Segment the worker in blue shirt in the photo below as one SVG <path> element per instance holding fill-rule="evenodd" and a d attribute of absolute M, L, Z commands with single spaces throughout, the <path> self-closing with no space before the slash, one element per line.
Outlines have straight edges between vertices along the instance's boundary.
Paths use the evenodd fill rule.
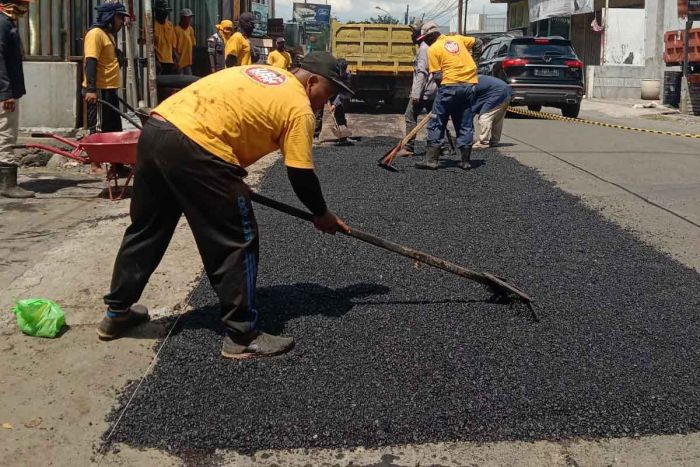
<path fill-rule="evenodd" d="M 475 98 L 472 110 L 473 114 L 479 114 L 479 135 L 472 148 L 480 149 L 497 146 L 500 141 L 503 124 L 512 95 L 512 91 L 509 85 L 500 79 L 485 75 L 478 75 L 478 83 L 475 89 Z"/>

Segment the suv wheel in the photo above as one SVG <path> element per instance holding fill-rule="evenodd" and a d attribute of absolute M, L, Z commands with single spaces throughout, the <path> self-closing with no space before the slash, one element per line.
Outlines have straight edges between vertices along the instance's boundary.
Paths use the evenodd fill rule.
<path fill-rule="evenodd" d="M 540 112 L 542 109 L 542 105 L 528 105 L 528 110 L 535 112 Z"/>
<path fill-rule="evenodd" d="M 581 103 L 576 103 L 578 104 L 569 104 L 562 106 L 562 114 L 564 117 L 571 118 L 578 118 L 580 111 Z"/>

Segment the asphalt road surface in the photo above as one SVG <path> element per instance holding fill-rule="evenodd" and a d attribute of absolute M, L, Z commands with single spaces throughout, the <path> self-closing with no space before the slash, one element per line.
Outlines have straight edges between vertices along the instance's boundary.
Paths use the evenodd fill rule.
<path fill-rule="evenodd" d="M 587 180 L 610 187 L 603 195 L 625 202 L 627 196 L 654 213 L 658 212 L 695 233 L 700 220 L 698 172 L 700 142 L 562 123 L 517 119 L 506 122 L 507 147 L 477 153 L 474 171 L 466 173 L 457 168 L 456 160 L 444 160 L 440 171 L 423 173 L 412 168 L 413 159 L 397 160 L 397 175 L 377 169 L 375 160 L 395 142 L 395 138 L 365 138 L 353 147 L 323 147 L 316 153 L 317 168 L 330 206 L 350 224 L 478 270 L 486 270 L 512 279 L 535 298 L 541 323 L 533 323 L 525 310 L 487 303 L 488 294 L 481 287 L 349 239 L 316 234 L 309 225 L 261 207 L 256 210 L 262 236 L 258 300 L 264 329 L 297 337 L 298 345 L 291 354 L 277 359 L 237 364 L 220 359 L 221 334 L 214 295 L 205 283 L 193 293 L 197 310 L 183 317 L 116 428 L 111 441 L 178 452 L 229 449 L 249 453 L 264 449 L 367 447 L 448 441 L 484 441 L 588 439 L 696 432 L 700 427 L 700 320 L 700 277 L 697 272 L 615 223 L 548 179 L 566 165 L 561 187 L 583 186 Z M 295 203 L 282 166 L 275 166 L 262 185 L 262 194 Z M 378 126 L 388 116 L 357 116 Z M 134 385 L 124 391 L 122 403 L 131 396 Z"/>

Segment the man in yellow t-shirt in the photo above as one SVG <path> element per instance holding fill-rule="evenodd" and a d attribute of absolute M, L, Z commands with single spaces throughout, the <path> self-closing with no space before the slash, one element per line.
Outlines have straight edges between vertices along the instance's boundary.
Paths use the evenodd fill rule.
<path fill-rule="evenodd" d="M 175 47 L 179 60 L 178 65 L 181 75 L 192 75 L 193 53 L 193 49 L 196 45 L 196 39 L 194 30 L 191 24 L 194 16 L 193 12 L 186 8 L 181 10 L 180 17 L 181 17 L 179 25 L 175 27 L 176 46 Z"/>
<path fill-rule="evenodd" d="M 177 74 L 179 58 L 175 49 L 177 38 L 176 40 L 175 29 L 168 17 L 172 8 L 169 7 L 167 0 L 156 0 L 154 11 L 156 20 L 154 26 L 154 42 L 158 73 L 164 75 Z"/>
<path fill-rule="evenodd" d="M 238 31 L 233 34 L 226 44 L 225 51 L 225 62 L 227 67 L 251 65 L 253 61 L 251 45 L 249 40 L 254 30 L 254 17 L 249 13 L 242 13 L 238 22 Z"/>
<path fill-rule="evenodd" d="M 472 110 L 475 94 L 474 88 L 478 82 L 476 65 L 471 52 L 480 53 L 481 41 L 475 38 L 458 35 L 442 35 L 436 23 L 429 22 L 422 26 L 420 40 L 424 40 L 429 45 L 428 54 L 428 68 L 439 88 L 433 107 L 433 115 L 428 125 L 428 146 L 424 161 L 416 164 L 419 169 L 437 169 L 448 122 L 451 118 L 456 131 L 456 144 L 461 153 L 461 169 L 471 170 L 470 158 L 472 149 L 474 128 Z"/>
<path fill-rule="evenodd" d="M 101 103 L 98 99 L 107 102 L 115 107 L 119 107 L 118 92 L 120 85 L 120 65 L 117 57 L 115 37 L 122 27 L 125 19 L 128 15 L 124 5 L 117 3 L 104 3 L 97 7 L 97 16 L 95 24 L 87 33 L 84 39 L 84 79 L 82 84 L 84 100 L 87 104 L 87 123 L 90 133 L 103 132 L 122 132 L 121 116 L 110 107 Z M 96 174 L 104 172 L 99 163 L 93 163 L 91 171 Z"/>
<path fill-rule="evenodd" d="M 110 293 L 104 297 L 109 310 L 97 331 L 101 339 L 113 339 L 149 318 L 143 306 L 134 306 L 163 255 L 183 212 L 192 230 L 210 282 L 220 300 L 222 320 L 226 330 L 222 351 L 223 357 L 237 360 L 285 353 L 293 347 L 294 339 L 269 335 L 258 330 L 255 297 L 259 244 L 257 226 L 251 202 L 250 189 L 244 182 L 247 167 L 268 154 L 280 148 L 290 182 L 299 199 L 313 213 L 315 228 L 330 234 L 349 229 L 326 206 L 312 160 L 312 143 L 315 111 L 321 109 L 330 97 L 342 90 L 353 92 L 340 80 L 336 58 L 324 51 L 307 54 L 299 69 L 290 72 L 263 65 L 235 67 L 212 74 L 173 95 L 158 106 L 145 126 L 139 141 L 134 192 L 131 203 L 131 221 L 116 260 Z"/>
<path fill-rule="evenodd" d="M 287 70 L 291 67 L 291 63 L 292 61 L 291 56 L 285 49 L 286 44 L 286 40 L 282 37 L 276 39 L 276 50 L 272 51 L 269 55 L 267 61 L 268 65 Z"/>

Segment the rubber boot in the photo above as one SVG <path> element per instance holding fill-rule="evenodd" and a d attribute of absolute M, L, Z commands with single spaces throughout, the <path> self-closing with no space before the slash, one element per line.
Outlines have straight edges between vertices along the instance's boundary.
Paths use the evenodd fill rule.
<path fill-rule="evenodd" d="M 471 167 L 470 160 L 472 151 L 472 147 L 461 148 L 461 157 L 462 161 L 460 167 L 464 170 L 471 170 L 472 166 Z"/>
<path fill-rule="evenodd" d="M 425 154 L 424 160 L 415 164 L 416 169 L 431 170 L 437 170 L 439 165 L 439 161 L 442 150 L 438 145 L 437 147 L 428 147 Z"/>
<path fill-rule="evenodd" d="M 17 176 L 18 166 L 7 164 L 0 164 L 0 196 L 17 199 L 30 198 L 34 197 L 36 193 L 24 189 L 18 186 L 17 185 Z"/>

